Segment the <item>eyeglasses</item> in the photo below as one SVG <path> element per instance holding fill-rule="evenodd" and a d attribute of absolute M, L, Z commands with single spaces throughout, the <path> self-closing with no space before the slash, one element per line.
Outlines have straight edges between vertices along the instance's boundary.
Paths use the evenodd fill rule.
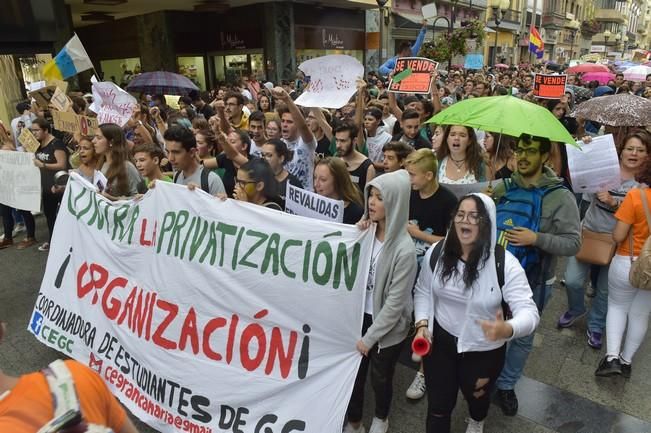
<path fill-rule="evenodd" d="M 646 148 L 642 147 L 625 147 L 624 150 L 631 153 L 646 153 Z"/>
<path fill-rule="evenodd" d="M 516 156 L 520 157 L 521 156 L 534 156 L 538 154 L 539 153 L 539 149 L 533 148 L 516 148 L 514 152 Z"/>
<path fill-rule="evenodd" d="M 243 187 L 247 185 L 248 184 L 255 184 L 258 182 L 254 181 L 250 181 L 238 179 L 236 179 L 236 183 L 240 186 Z"/>
<path fill-rule="evenodd" d="M 466 220 L 473 225 L 477 225 L 481 221 L 481 217 L 478 212 L 467 212 L 460 211 L 455 214 L 454 219 L 454 223 L 461 223 Z"/>

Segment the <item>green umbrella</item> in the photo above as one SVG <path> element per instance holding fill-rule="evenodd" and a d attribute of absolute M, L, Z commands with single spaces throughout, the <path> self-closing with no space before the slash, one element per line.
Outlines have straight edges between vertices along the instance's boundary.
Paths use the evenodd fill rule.
<path fill-rule="evenodd" d="M 547 138 L 552 141 L 576 145 L 576 141 L 550 111 L 545 108 L 509 95 L 504 96 L 482 97 L 469 99 L 456 103 L 437 114 L 426 122 L 441 125 L 461 125 L 468 126 L 491 132 L 500 133 L 515 137 L 525 134 Z"/>

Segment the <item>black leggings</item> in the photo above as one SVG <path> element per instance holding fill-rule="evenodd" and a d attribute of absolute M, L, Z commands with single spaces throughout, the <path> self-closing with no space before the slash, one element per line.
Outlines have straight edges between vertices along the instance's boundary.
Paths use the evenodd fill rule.
<path fill-rule="evenodd" d="M 388 417 L 393 391 L 393 378 L 396 366 L 402 347 L 402 343 L 379 350 L 377 344 L 370 349 L 368 355 L 363 357 L 356 377 L 353 391 L 347 413 L 349 422 L 356 423 L 362 421 L 364 400 L 364 389 L 368 370 L 370 364 L 371 376 L 371 382 L 375 396 L 375 416 L 380 419 L 385 419 Z M 363 323 L 362 336 L 372 324 L 372 316 L 365 313 Z"/>
<path fill-rule="evenodd" d="M 12 208 L 3 204 L 0 204 L 1 213 L 3 220 L 4 238 L 8 240 L 13 240 L 14 219 L 12 213 Z M 35 220 L 30 211 L 18 210 L 24 221 L 26 232 L 28 238 L 35 238 Z"/>
<path fill-rule="evenodd" d="M 457 353 L 457 339 L 434 322 L 432 352 L 423 358 L 423 364 L 428 396 L 428 404 L 426 433 L 449 433 L 451 426 L 451 415 L 456 403 L 459 388 L 468 404 L 470 416 L 477 421 L 481 421 L 486 418 L 490 403 L 490 394 L 496 380 L 500 373 L 504 363 L 506 345 L 490 351 Z"/>
<path fill-rule="evenodd" d="M 49 236 L 48 240 L 51 241 L 52 236 L 58 210 L 60 204 L 62 199 L 62 194 L 54 194 L 48 191 L 44 191 L 42 195 L 42 202 L 43 212 L 45 216 L 46 220 L 48 226 Z"/>

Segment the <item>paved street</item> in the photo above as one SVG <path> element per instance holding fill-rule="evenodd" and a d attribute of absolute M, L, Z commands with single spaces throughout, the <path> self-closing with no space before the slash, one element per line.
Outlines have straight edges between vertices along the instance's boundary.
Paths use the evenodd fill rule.
<path fill-rule="evenodd" d="M 567 304 L 563 288 L 557 283 L 551 303 L 545 312 L 535 340 L 535 351 L 531 356 L 518 392 L 521 408 L 519 415 L 513 418 L 503 417 L 497 407 L 493 407 L 487 421 L 485 431 L 489 433 L 519 432 L 544 433 L 548 432 L 571 433 L 607 433 L 612 432 L 651 433 L 651 345 L 648 338 L 634 360 L 632 377 L 629 381 L 621 378 L 597 379 L 593 374 L 602 353 L 587 347 L 584 322 L 579 323 L 576 329 L 560 331 L 555 328 L 556 320 Z M 1 273 L 0 280 L 0 318 L 9 323 L 9 336 L 0 351 L 0 368 L 11 374 L 19 374 L 42 368 L 61 354 L 47 348 L 36 340 L 26 329 L 48 256 L 34 247 L 25 251 L 17 251 L 13 248 L 0 252 Z M 404 394 L 413 377 L 414 371 L 406 362 L 398 366 L 394 399 L 389 431 L 393 433 L 424 433 L 425 400 L 414 403 L 407 401 Z M 465 432 L 466 410 L 460 399 L 453 423 L 453 432 Z M 38 216 L 37 225 L 39 239 L 45 239 L 45 220 Z M 371 406 L 366 405 L 367 427 L 372 413 Z M 138 423 L 141 432 L 154 431 Z"/>

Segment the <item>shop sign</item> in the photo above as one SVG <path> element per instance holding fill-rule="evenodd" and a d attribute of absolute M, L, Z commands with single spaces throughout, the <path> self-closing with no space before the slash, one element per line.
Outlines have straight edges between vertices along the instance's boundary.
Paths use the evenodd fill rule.
<path fill-rule="evenodd" d="M 219 33 L 221 46 L 223 50 L 230 50 L 245 49 L 247 48 L 246 43 L 238 34 L 237 32 L 226 32 L 222 31 Z"/>

